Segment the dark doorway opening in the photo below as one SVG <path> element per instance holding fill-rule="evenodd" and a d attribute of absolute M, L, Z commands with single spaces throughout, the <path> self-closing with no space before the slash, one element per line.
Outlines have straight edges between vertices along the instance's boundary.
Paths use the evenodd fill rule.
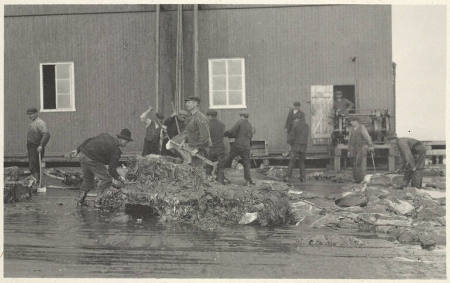
<path fill-rule="evenodd" d="M 352 102 L 355 106 L 356 107 L 355 88 L 355 86 L 353 85 L 334 85 L 333 88 L 333 99 L 337 98 L 335 97 L 336 91 L 341 91 L 343 95 L 343 98 L 347 99 Z M 356 112 L 354 108 L 353 111 L 349 111 L 352 113 Z"/>

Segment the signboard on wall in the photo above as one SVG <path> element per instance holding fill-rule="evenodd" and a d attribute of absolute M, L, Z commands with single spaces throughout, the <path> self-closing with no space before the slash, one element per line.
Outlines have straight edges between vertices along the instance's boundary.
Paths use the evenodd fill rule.
<path fill-rule="evenodd" d="M 311 87 L 311 136 L 313 144 L 328 144 L 330 141 L 333 128 L 333 85 L 316 85 Z"/>

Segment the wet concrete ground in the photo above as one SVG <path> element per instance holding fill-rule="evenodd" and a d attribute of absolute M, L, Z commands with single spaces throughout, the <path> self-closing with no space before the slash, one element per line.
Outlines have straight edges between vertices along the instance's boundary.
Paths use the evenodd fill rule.
<path fill-rule="evenodd" d="M 78 192 L 65 190 L 48 189 L 47 193 L 34 196 L 31 201 L 4 205 L 4 246 L 5 250 L 4 277 L 91 277 L 214 278 L 365 278 L 369 279 L 434 278 L 446 278 L 445 261 L 445 247 L 439 246 L 433 251 L 422 250 L 419 246 L 400 245 L 378 238 L 374 235 L 360 233 L 356 234 L 366 245 L 362 248 L 318 247 L 298 246 L 298 238 L 325 233 L 347 233 L 343 231 L 300 229 L 296 226 L 269 228 L 246 226 L 227 227 L 215 232 L 201 231 L 191 226 L 172 223 L 162 223 L 156 218 L 147 217 L 139 224 L 137 219 L 124 214 L 106 215 L 92 209 L 75 207 L 74 199 Z M 326 194 L 339 189 L 337 185 L 319 185 L 301 186 L 302 191 Z"/>

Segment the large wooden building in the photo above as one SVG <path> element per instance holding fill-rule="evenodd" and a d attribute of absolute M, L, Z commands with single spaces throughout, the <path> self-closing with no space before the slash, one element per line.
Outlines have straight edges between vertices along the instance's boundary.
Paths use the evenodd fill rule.
<path fill-rule="evenodd" d="M 4 156 L 25 156 L 28 121 L 25 111 L 29 106 L 36 106 L 51 130 L 52 136 L 47 148 L 47 155 L 59 155 L 72 149 L 86 138 L 102 132 L 117 133 L 122 127 L 130 128 L 136 141 L 125 150 L 129 153 L 140 152 L 145 130 L 138 117 L 151 104 L 168 117 L 172 111 L 172 102 L 176 108 L 182 107 L 183 97 L 197 95 L 201 98 L 201 109 L 204 113 L 210 108 L 217 109 L 221 120 L 229 127 L 236 121 L 240 110 L 247 109 L 250 113 L 250 120 L 256 129 L 255 140 L 266 140 L 269 152 L 281 152 L 286 149 L 284 127 L 287 112 L 294 101 L 300 101 L 311 128 L 309 153 L 327 152 L 326 137 L 329 133 L 329 113 L 333 90 L 340 89 L 355 102 L 357 109 L 388 109 L 394 116 L 395 106 L 392 65 L 391 7 L 387 5 L 320 5 L 278 6 L 184 5 L 135 5 L 6 5 L 5 9 L 4 82 Z"/>

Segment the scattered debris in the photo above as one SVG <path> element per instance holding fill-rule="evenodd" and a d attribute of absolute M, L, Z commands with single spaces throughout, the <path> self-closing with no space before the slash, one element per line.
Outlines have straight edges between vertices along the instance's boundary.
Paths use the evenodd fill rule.
<path fill-rule="evenodd" d="M 4 203 L 19 202 L 25 200 L 30 199 L 35 186 L 37 184 L 36 179 L 32 176 L 27 174 L 22 170 L 17 167 L 5 167 L 4 170 Z"/>

